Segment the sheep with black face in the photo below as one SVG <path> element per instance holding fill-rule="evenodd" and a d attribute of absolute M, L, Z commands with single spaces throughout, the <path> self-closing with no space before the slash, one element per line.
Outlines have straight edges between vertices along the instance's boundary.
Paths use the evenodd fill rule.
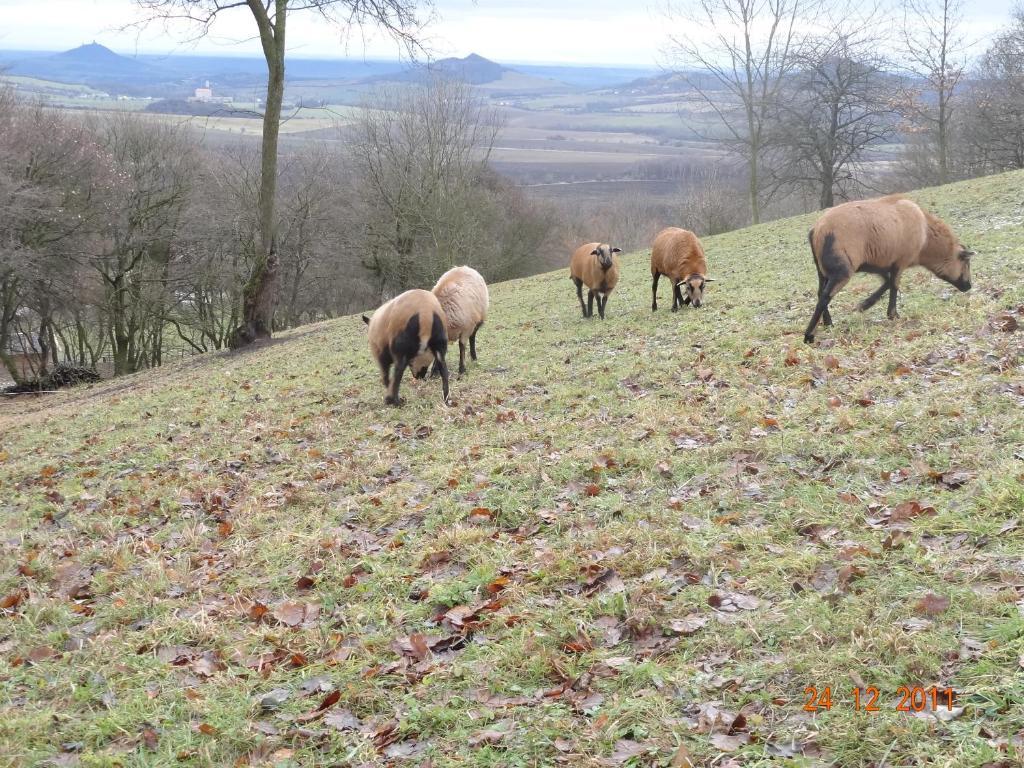
<path fill-rule="evenodd" d="M 399 389 L 404 372 L 419 355 L 429 352 L 442 379 L 443 400 L 447 403 L 449 396 L 449 375 L 445 360 L 448 344 L 445 314 L 437 298 L 429 291 L 414 289 L 405 292 L 383 304 L 372 317 L 362 316 L 363 321 L 369 326 L 368 335 L 370 349 L 382 372 L 382 380 L 386 390 L 385 403 L 398 406 L 403 402 L 399 395 Z M 392 378 L 391 371 L 392 364 L 396 367 Z"/>
<path fill-rule="evenodd" d="M 659 278 L 663 275 L 668 278 L 672 287 L 673 297 L 672 311 L 676 313 L 683 305 L 691 305 L 695 308 L 699 308 L 703 302 L 706 284 L 715 281 L 707 276 L 708 269 L 705 255 L 701 242 L 693 232 L 677 227 L 669 227 L 659 232 L 652 243 L 651 258 L 652 288 L 652 311 L 657 311 L 657 293 Z"/>
<path fill-rule="evenodd" d="M 818 302 L 804 335 L 805 343 L 813 343 L 816 326 L 823 319 L 826 326 L 833 325 L 828 304 L 858 271 L 881 275 L 884 283 L 860 304 L 860 311 L 868 310 L 888 291 L 888 317 L 893 320 L 898 316 L 896 307 L 899 282 L 903 271 L 914 266 L 922 266 L 963 292 L 971 290 L 970 260 L 974 253 L 963 246 L 947 224 L 912 201 L 897 194 L 876 199 L 844 203 L 824 212 L 808 235 L 818 277 Z"/>
<path fill-rule="evenodd" d="M 619 279 L 620 270 L 616 254 L 621 253 L 621 249 L 602 243 L 593 242 L 580 246 L 572 255 L 570 263 L 570 277 L 575 285 L 582 312 L 584 317 L 593 317 L 593 299 L 597 298 L 599 316 L 603 321 L 609 293 L 615 288 Z M 588 302 L 584 304 L 582 293 L 583 284 L 588 287 Z"/>

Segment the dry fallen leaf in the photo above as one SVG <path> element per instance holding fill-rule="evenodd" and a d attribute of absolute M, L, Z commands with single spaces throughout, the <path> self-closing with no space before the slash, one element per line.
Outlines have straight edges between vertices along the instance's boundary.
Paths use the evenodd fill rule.
<path fill-rule="evenodd" d="M 944 612 L 950 605 L 950 599 L 946 596 L 929 592 L 915 604 L 915 612 L 924 616 L 935 616 Z"/>

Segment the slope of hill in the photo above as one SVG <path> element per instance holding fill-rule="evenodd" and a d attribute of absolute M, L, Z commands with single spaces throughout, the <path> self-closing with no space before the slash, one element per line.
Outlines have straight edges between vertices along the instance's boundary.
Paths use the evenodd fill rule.
<path fill-rule="evenodd" d="M 529 75 L 501 65 L 474 53 L 462 58 L 446 58 L 421 66 L 406 69 L 397 73 L 379 75 L 368 79 L 367 82 L 377 82 L 381 81 L 418 83 L 436 75 L 461 81 L 472 85 L 485 86 L 513 91 L 533 90 L 546 91 L 563 89 L 568 87 L 548 78 Z"/>
<path fill-rule="evenodd" d="M 63 52 L 46 56 L 33 56 L 13 62 L 10 67 L 11 74 L 26 75 L 60 82 L 83 83 L 90 85 L 128 84 L 134 85 L 172 79 L 170 73 L 152 64 L 117 54 L 104 46 L 94 42 Z"/>
<path fill-rule="evenodd" d="M 651 313 L 646 253 L 628 254 L 605 321 L 581 319 L 566 270 L 493 286 L 491 315 L 479 336 L 480 362 L 453 385 L 453 407 L 442 406 L 437 382 L 404 382 L 405 408 L 388 410 L 356 316 L 297 330 L 252 353 L 215 355 L 43 400 L 3 404 L 0 413 L 0 595 L 4 613 L 0 751 L 16 764 L 148 765 L 313 764 L 554 765 L 830 765 L 1003 766 L 1021 754 L 1024 644 L 1024 387 L 1024 172 L 921 191 L 913 196 L 944 217 L 977 252 L 973 293 L 960 294 L 919 269 L 905 276 L 900 321 L 853 311 L 875 280 L 859 276 L 833 303 L 835 323 L 812 349 L 799 343 L 817 285 L 805 239 L 811 215 L 707 239 L 706 248 L 717 281 L 700 311 L 667 312 Z"/>

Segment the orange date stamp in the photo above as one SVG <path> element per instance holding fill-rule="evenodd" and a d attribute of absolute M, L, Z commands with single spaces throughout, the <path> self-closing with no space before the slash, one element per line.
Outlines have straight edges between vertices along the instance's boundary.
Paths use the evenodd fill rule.
<path fill-rule="evenodd" d="M 832 686 L 821 687 L 809 686 L 804 689 L 804 711 L 815 713 L 832 710 L 833 706 L 852 704 L 854 711 L 873 713 L 882 711 L 883 706 L 879 704 L 880 690 L 873 686 L 851 688 L 848 700 L 833 694 Z M 897 688 L 892 709 L 899 712 L 935 712 L 941 710 L 952 711 L 957 695 L 952 688 L 940 688 L 936 686 L 901 686 Z"/>

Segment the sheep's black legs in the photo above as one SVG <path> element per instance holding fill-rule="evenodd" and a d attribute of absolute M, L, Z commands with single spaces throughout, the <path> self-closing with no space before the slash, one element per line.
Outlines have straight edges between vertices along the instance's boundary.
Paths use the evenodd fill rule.
<path fill-rule="evenodd" d="M 460 351 L 459 367 L 458 371 L 459 375 L 465 374 L 466 370 L 465 363 L 465 358 L 466 346 L 464 341 L 460 337 L 459 342 L 459 353 Z"/>
<path fill-rule="evenodd" d="M 440 352 L 435 352 L 435 368 L 439 369 L 442 380 L 443 401 L 447 404 L 449 401 L 449 372 L 445 360 L 445 353 L 442 349 Z"/>
<path fill-rule="evenodd" d="M 597 300 L 600 319 L 605 319 L 605 308 L 607 301 L 608 297 L 606 293 L 603 297 L 598 293 Z"/>
<path fill-rule="evenodd" d="M 813 343 L 814 339 L 814 331 L 827 309 L 832 297 L 847 280 L 847 278 L 838 279 L 835 277 L 830 277 L 825 283 L 819 292 L 818 302 L 810 322 L 807 327 L 804 338 L 805 343 Z"/>
<path fill-rule="evenodd" d="M 895 268 L 890 272 L 889 283 L 890 287 L 889 300 L 887 312 L 888 319 L 893 320 L 898 317 L 897 309 L 896 305 L 900 278 L 900 272 Z"/>
<path fill-rule="evenodd" d="M 823 314 L 823 321 L 826 326 L 832 326 L 833 322 L 827 305 Z M 819 272 L 819 287 L 818 292 L 819 300 L 827 280 L 826 276 Z"/>
<path fill-rule="evenodd" d="M 672 311 L 677 312 L 682 307 L 684 302 L 681 290 L 679 284 L 677 283 L 673 285 L 673 302 Z"/>
<path fill-rule="evenodd" d="M 656 272 L 653 274 L 652 285 L 652 303 L 651 307 L 652 311 L 657 311 L 657 291 L 660 273 Z"/>
<path fill-rule="evenodd" d="M 587 309 L 584 303 L 582 292 L 582 280 L 578 278 L 573 278 L 573 282 L 575 283 L 578 297 L 583 315 L 585 317 L 587 317 Z"/>
<path fill-rule="evenodd" d="M 587 309 L 585 312 L 585 317 L 593 317 L 593 309 L 595 294 L 593 290 L 588 290 L 588 294 Z"/>
<path fill-rule="evenodd" d="M 884 295 L 886 291 L 891 291 L 892 284 L 891 281 L 891 274 L 887 274 L 883 276 L 882 285 L 865 299 L 861 303 L 859 307 L 860 311 L 865 311 L 869 309 Z"/>
<path fill-rule="evenodd" d="M 386 388 L 390 386 L 390 369 L 393 362 L 393 359 L 389 349 L 385 348 L 380 354 L 378 358 L 378 362 L 382 372 L 382 380 L 383 384 Z"/>
<path fill-rule="evenodd" d="M 469 340 L 470 344 L 470 351 L 471 359 L 475 361 L 477 360 L 477 355 L 475 343 L 476 336 L 477 332 L 483 323 L 481 321 L 476 327 L 471 335 Z"/>
<path fill-rule="evenodd" d="M 404 356 L 400 356 L 396 362 L 394 378 L 388 393 L 385 399 L 385 403 L 391 405 L 401 405 L 402 401 L 399 395 L 399 390 L 402 378 L 409 361 Z"/>

